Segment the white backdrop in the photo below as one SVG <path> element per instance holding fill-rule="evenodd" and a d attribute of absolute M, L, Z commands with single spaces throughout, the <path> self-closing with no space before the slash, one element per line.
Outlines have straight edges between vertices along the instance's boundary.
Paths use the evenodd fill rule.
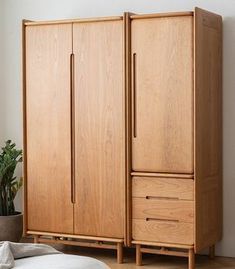
<path fill-rule="evenodd" d="M 120 15 L 125 11 L 131 11 L 137 13 L 147 13 L 191 10 L 196 6 L 215 12 L 222 15 L 224 20 L 223 69 L 223 104 L 224 174 L 224 234 L 223 241 L 217 246 L 216 251 L 218 255 L 235 257 L 235 0 L 203 0 L 199 1 L 187 0 L 102 0 L 94 0 L 0 0 L 0 144 L 4 140 L 11 138 L 20 146 L 22 145 L 22 123 L 21 90 L 21 19 L 27 19 L 38 20 L 59 19 L 101 16 Z M 16 203 L 20 209 L 20 197 L 19 196 Z"/>

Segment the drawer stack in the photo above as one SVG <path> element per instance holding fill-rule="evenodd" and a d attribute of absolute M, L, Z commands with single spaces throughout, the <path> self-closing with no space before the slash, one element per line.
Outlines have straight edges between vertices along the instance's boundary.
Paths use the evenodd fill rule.
<path fill-rule="evenodd" d="M 194 183 L 192 179 L 169 178 L 151 177 L 141 177 L 137 176 L 133 177 L 132 186 L 132 219 L 133 239 L 137 241 L 146 241 L 179 244 L 194 245 Z"/>

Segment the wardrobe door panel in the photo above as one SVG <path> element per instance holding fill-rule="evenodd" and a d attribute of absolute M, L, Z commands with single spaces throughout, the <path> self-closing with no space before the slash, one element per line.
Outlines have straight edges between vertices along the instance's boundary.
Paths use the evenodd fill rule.
<path fill-rule="evenodd" d="M 123 20 L 113 20 L 111 21 L 105 21 L 81 23 L 75 23 L 73 27 L 73 44 L 75 68 L 75 187 L 75 233 L 84 235 L 101 236 L 119 238 L 123 238 L 124 234 L 124 214 L 125 192 L 125 164 L 124 155 L 125 151 L 124 136 L 124 128 L 125 124 L 124 117 L 123 48 Z"/>
<path fill-rule="evenodd" d="M 72 28 L 72 24 L 55 25 L 33 26 L 26 26 L 26 89 L 25 93 L 26 113 L 26 128 L 27 148 L 26 152 L 27 172 L 27 209 L 27 230 L 36 231 L 43 231 L 63 233 L 73 233 L 73 205 L 71 202 L 71 138 L 70 121 L 70 55 L 72 51 L 72 37 L 71 32 Z"/>
<path fill-rule="evenodd" d="M 132 78 L 132 168 L 135 171 L 163 172 L 178 173 L 193 173 L 193 20 L 192 16 L 180 16 L 178 17 L 172 17 L 141 19 L 133 19 L 131 24 Z"/>

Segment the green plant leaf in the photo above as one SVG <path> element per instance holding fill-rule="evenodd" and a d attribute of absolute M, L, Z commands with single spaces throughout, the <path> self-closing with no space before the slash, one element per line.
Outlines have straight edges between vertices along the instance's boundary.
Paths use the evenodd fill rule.
<path fill-rule="evenodd" d="M 23 180 L 21 177 L 18 181 L 16 176 L 14 176 L 15 170 L 18 163 L 22 162 L 22 150 L 16 149 L 16 144 L 9 140 L 5 142 L 5 145 L 0 153 L 0 215 L 10 215 L 15 213 L 14 199 L 17 193 L 22 186 Z"/>

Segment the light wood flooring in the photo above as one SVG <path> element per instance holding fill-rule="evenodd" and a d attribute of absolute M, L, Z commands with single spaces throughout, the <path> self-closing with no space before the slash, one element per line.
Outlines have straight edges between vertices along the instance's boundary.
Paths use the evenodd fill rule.
<path fill-rule="evenodd" d="M 75 247 L 65 246 L 62 250 L 67 253 L 88 256 L 96 258 L 102 261 L 108 265 L 113 269 L 154 269 L 187 269 L 187 259 L 183 258 L 155 255 L 147 254 L 143 254 L 143 266 L 140 267 L 135 265 L 135 250 L 124 250 L 124 264 L 116 264 L 116 252 L 112 250 L 95 249 Z M 217 257 L 213 260 L 210 260 L 207 256 L 197 255 L 196 260 L 196 269 L 227 269 L 231 268 L 235 269 L 235 258 L 229 258 Z"/>
<path fill-rule="evenodd" d="M 124 249 L 124 264 L 117 264 L 116 259 L 116 251 L 112 250 L 104 249 L 84 248 L 72 246 L 65 246 L 61 245 L 52 245 L 64 253 L 93 257 L 105 263 L 112 269 L 168 269 L 188 269 L 188 262 L 187 258 L 176 257 L 155 255 L 149 254 L 143 254 L 143 266 L 140 267 L 135 265 L 135 249 Z M 213 260 L 209 260 L 208 256 L 196 255 L 196 269 L 235 269 L 235 258 L 231 258 L 217 257 Z M 32 242 L 32 239 L 28 238 L 24 238 L 21 242 Z"/>

